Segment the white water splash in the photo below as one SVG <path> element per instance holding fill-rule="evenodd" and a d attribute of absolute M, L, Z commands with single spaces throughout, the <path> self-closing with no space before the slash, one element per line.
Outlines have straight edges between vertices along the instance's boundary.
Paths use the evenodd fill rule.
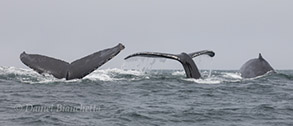
<path fill-rule="evenodd" d="M 30 69 L 19 68 L 13 67 L 5 67 L 1 66 L 0 69 L 0 74 L 2 75 L 6 74 L 10 74 L 25 75 L 38 75 L 38 73 Z"/>
<path fill-rule="evenodd" d="M 110 81 L 125 80 L 125 78 L 115 78 L 115 75 L 127 75 L 142 76 L 143 74 L 143 72 L 135 70 L 126 70 L 115 68 L 111 69 L 107 69 L 101 70 L 97 70 L 93 72 L 85 77 L 84 78 L 84 79 L 97 80 L 106 81 Z"/>
<path fill-rule="evenodd" d="M 186 80 L 184 81 L 194 82 L 200 84 L 219 84 L 223 81 L 218 79 L 213 78 L 199 79 L 187 78 L 183 80 Z"/>
<path fill-rule="evenodd" d="M 223 75 L 223 77 L 237 79 L 242 79 L 241 75 L 238 73 L 232 73 L 224 72 Z"/>
<path fill-rule="evenodd" d="M 85 78 L 84 76 L 84 79 L 94 80 L 95 82 L 95 80 L 108 81 L 114 81 L 114 79 L 109 76 L 109 75 L 97 72 L 93 73 L 89 75 L 88 74 Z"/>
<path fill-rule="evenodd" d="M 57 79 L 51 75 L 49 74 L 43 74 L 41 75 L 31 69 L 20 68 L 12 67 L 0 67 L 0 75 L 10 75 L 15 76 L 15 79 L 23 83 L 31 84 L 40 83 L 58 82 L 65 81 L 65 79 Z"/>
<path fill-rule="evenodd" d="M 191 82 L 194 82 L 200 84 L 218 84 L 226 82 L 231 83 L 241 82 L 243 79 L 240 75 L 239 73 L 235 72 L 221 72 L 215 71 L 215 72 L 210 74 L 210 76 L 199 78 L 201 79 L 195 79 L 189 78 L 183 79 L 183 80 Z M 208 73 L 208 71 L 205 72 Z"/>
<path fill-rule="evenodd" d="M 193 79 L 185 78 L 185 74 L 184 70 L 170 71 L 171 73 L 170 74 L 163 71 L 154 71 L 144 72 L 139 70 L 125 69 L 117 69 L 119 68 L 97 70 L 88 75 L 82 79 L 67 80 L 63 79 L 57 79 L 52 76 L 53 75 L 45 74 L 41 75 L 31 69 L 27 68 L 27 69 L 11 67 L 0 67 L 0 74 L 4 79 L 20 81 L 20 82 L 25 83 L 31 84 L 42 83 L 46 84 L 47 83 L 63 82 L 65 83 L 78 82 L 82 81 L 86 79 L 94 81 L 133 81 L 149 79 L 156 78 L 158 76 L 174 76 L 169 78 L 180 79 L 186 81 L 202 84 L 217 84 L 225 82 L 239 82 L 245 79 L 241 78 L 240 74 L 235 71 L 228 72 L 226 71 L 220 72 L 222 71 L 214 71 L 210 73 L 209 71 L 203 71 L 202 74 L 204 74 L 203 78 L 199 79 Z"/>
<path fill-rule="evenodd" d="M 185 71 L 181 70 L 182 71 L 176 71 L 171 74 L 174 76 L 185 76 Z"/>
<path fill-rule="evenodd" d="M 122 69 L 134 69 L 138 70 L 142 72 L 150 71 L 153 67 L 153 66 L 157 65 L 161 63 L 161 64 L 165 63 L 167 59 L 163 58 L 153 58 L 137 57 L 132 57 L 134 58 L 127 59 L 123 64 L 121 68 Z"/>
<path fill-rule="evenodd" d="M 257 76 L 252 78 L 242 78 L 246 80 L 255 80 L 256 79 L 262 78 L 266 76 L 268 76 L 276 72 L 275 71 L 268 71 L 267 73 L 263 74 L 264 75 Z M 241 74 L 239 73 L 239 74 Z M 241 76 L 241 75 L 240 76 Z"/>

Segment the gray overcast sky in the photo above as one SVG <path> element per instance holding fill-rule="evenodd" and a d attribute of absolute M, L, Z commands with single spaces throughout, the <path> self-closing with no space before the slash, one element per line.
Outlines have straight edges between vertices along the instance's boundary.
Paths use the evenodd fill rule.
<path fill-rule="evenodd" d="M 102 49 L 114 46 L 120 42 L 127 47 L 116 57 L 103 66 L 102 68 L 120 68 L 123 63 L 123 58 L 132 53 L 143 51 L 156 51 L 173 53 L 192 52 L 207 49 L 212 50 L 216 52 L 211 68 L 218 69 L 239 69 L 243 63 L 249 59 L 257 57 L 260 51 L 264 58 L 268 60 L 275 69 L 293 69 L 293 51 L 292 47 L 293 43 L 293 0 L 102 0 L 1 0 L 0 3 L 0 66 L 7 66 L 26 67 L 19 59 L 19 54 L 23 51 L 30 53 L 37 53 L 65 60 L 70 62 L 81 57 Z M 163 67 L 166 68 L 182 68 L 180 64 L 174 61 L 167 61 Z"/>

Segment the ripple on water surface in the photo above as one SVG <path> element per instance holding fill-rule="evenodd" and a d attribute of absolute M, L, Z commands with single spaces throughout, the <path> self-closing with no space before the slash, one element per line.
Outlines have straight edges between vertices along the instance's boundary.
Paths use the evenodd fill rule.
<path fill-rule="evenodd" d="M 193 125 L 195 124 L 202 125 L 292 125 L 293 115 L 293 87 L 292 83 L 293 79 L 293 71 L 280 71 L 276 74 L 272 74 L 253 79 L 242 79 L 236 71 L 221 71 L 217 70 L 211 71 L 201 71 L 202 73 L 208 75 L 199 80 L 185 78 L 184 70 L 157 70 L 141 71 L 135 70 L 113 69 L 97 70 L 80 80 L 74 80 L 56 79 L 49 75 L 41 75 L 29 69 L 24 69 L 12 67 L 0 67 L 0 113 L 1 121 L 3 125 Z"/>

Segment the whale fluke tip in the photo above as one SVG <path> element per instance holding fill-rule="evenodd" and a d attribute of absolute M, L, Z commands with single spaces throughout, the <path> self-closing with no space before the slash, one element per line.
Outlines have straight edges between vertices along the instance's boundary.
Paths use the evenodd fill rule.
<path fill-rule="evenodd" d="M 26 56 L 26 52 L 24 51 L 20 54 L 20 58 L 22 58 L 25 54 Z"/>
<path fill-rule="evenodd" d="M 211 53 L 207 54 L 211 57 L 214 57 L 215 55 L 215 54 L 212 50 Z"/>
<path fill-rule="evenodd" d="M 118 45 L 122 51 L 122 49 L 125 49 L 125 46 L 121 43 L 119 43 Z"/>

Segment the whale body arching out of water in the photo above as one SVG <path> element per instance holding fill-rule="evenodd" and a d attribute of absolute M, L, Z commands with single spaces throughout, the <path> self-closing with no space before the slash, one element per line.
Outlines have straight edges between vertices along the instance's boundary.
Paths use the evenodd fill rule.
<path fill-rule="evenodd" d="M 252 78 L 260 76 L 265 74 L 269 72 L 275 72 L 275 71 L 267 61 L 263 58 L 261 54 L 259 54 L 259 57 L 254 59 L 252 59 L 248 61 L 244 64 L 241 66 L 243 67 L 241 67 L 239 72 L 240 72 L 242 78 Z"/>

